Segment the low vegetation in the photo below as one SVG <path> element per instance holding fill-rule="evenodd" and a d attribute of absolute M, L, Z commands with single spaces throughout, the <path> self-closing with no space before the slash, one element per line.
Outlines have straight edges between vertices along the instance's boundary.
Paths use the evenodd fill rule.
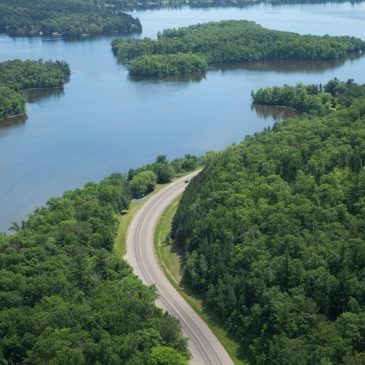
<path fill-rule="evenodd" d="M 364 233 L 365 171 L 365 96 L 344 98 L 336 110 L 321 116 L 309 115 L 279 123 L 212 157 L 202 172 L 189 184 L 173 221 L 172 239 L 184 253 L 184 282 L 203 298 L 207 307 L 217 315 L 240 344 L 240 352 L 249 357 L 251 364 L 279 364 L 298 365 L 321 364 L 361 364 L 365 362 L 365 314 L 364 267 L 365 237 Z"/>
<path fill-rule="evenodd" d="M 142 27 L 139 20 L 127 14 L 120 12 L 115 12 L 112 7 L 108 7 L 106 2 L 100 1 L 100 2 L 88 0 L 65 0 L 61 1 L 53 0 L 36 0 L 32 1 L 24 0 L 0 0 L 0 31 L 8 34 L 12 36 L 20 36 L 59 35 L 71 37 L 76 37 L 88 35 L 111 34 L 127 34 L 141 32 Z"/>
<path fill-rule="evenodd" d="M 174 247 L 170 238 L 172 221 L 178 207 L 181 196 L 179 196 L 167 207 L 161 216 L 155 230 L 154 237 L 154 242 L 155 248 L 160 265 L 162 266 L 164 270 L 166 275 L 176 288 L 180 285 L 182 275 L 181 274 L 180 256 L 178 252 L 174 251 Z"/>
<path fill-rule="evenodd" d="M 157 66 L 163 71 L 163 75 L 178 73 L 183 74 L 191 71 L 192 55 L 197 56 L 196 61 L 199 67 L 193 67 L 194 72 L 206 72 L 205 59 L 206 65 L 229 64 L 243 62 L 269 60 L 323 60 L 340 59 L 353 54 L 359 54 L 365 50 L 365 42 L 358 38 L 350 37 L 301 35 L 294 33 L 272 30 L 267 29 L 253 22 L 238 20 L 205 23 L 176 29 L 168 29 L 158 34 L 157 41 L 149 38 L 128 40 L 117 39 L 112 42 L 112 48 L 119 61 L 128 64 L 134 75 L 147 76 L 155 76 Z M 180 60 L 180 67 L 171 67 L 171 63 Z M 141 68 L 142 61 L 149 65 Z M 133 66 L 136 61 L 140 68 Z"/>

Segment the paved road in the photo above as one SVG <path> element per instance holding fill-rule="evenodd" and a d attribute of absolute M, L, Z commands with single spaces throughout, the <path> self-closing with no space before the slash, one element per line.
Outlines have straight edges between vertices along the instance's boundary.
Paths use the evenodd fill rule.
<path fill-rule="evenodd" d="M 127 238 L 127 253 L 125 258 L 132 266 L 136 275 L 140 277 L 142 281 L 148 285 L 155 285 L 159 293 L 159 298 L 156 304 L 163 309 L 168 311 L 171 315 L 179 319 L 184 333 L 189 338 L 189 350 L 192 356 L 191 360 L 191 364 L 198 365 L 206 364 L 219 365 L 234 365 L 226 351 L 206 324 L 168 281 L 159 265 L 154 252 L 154 231 L 161 215 L 165 209 L 186 187 L 185 180 L 193 177 L 197 173 L 193 173 L 187 177 L 182 178 L 170 184 L 165 188 L 151 197 L 138 212 L 130 225 Z"/>

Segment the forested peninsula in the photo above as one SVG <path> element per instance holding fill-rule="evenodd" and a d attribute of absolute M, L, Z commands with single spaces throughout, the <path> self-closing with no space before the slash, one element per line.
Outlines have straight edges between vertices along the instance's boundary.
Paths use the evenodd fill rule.
<path fill-rule="evenodd" d="M 202 67 L 205 59 L 206 65 L 232 64 L 242 62 L 248 62 L 266 60 L 325 60 L 340 59 L 353 54 L 361 54 L 365 49 L 365 42 L 358 38 L 343 36 L 324 36 L 302 35 L 294 33 L 267 29 L 253 22 L 241 20 L 233 21 L 226 21 L 205 23 L 176 29 L 168 29 L 158 34 L 157 41 L 149 38 L 127 40 L 117 39 L 112 42 L 112 48 L 119 61 L 126 64 L 133 75 L 150 76 L 184 74 L 190 72 L 202 73 L 206 71 L 206 67 Z M 199 57 L 198 66 L 190 67 L 194 63 L 193 56 Z M 181 62 L 171 65 L 174 58 L 180 58 Z"/>
<path fill-rule="evenodd" d="M 295 86 L 285 85 L 281 87 L 266 88 L 262 88 L 256 91 L 251 92 L 254 104 L 282 106 L 287 106 L 295 109 L 298 111 L 321 115 L 325 114 L 342 106 L 349 105 L 355 99 L 361 97 L 365 97 L 365 85 L 357 84 L 351 79 L 346 82 L 342 82 L 335 78 L 324 85 L 320 84 L 304 85 L 300 83 Z"/>
<path fill-rule="evenodd" d="M 12 36 L 39 36 L 43 35 L 48 36 L 52 35 L 56 36 L 61 35 L 67 37 L 77 37 L 90 35 L 109 34 L 128 34 L 141 32 L 141 24 L 139 20 L 125 13 L 113 11 L 113 8 L 107 6 L 106 2 L 97 2 L 90 0 L 65 0 L 61 1 L 55 0 L 0 0 L 0 32 L 8 34 Z"/>
<path fill-rule="evenodd" d="M 179 322 L 155 307 L 156 291 L 151 287 L 144 286 L 133 274 L 129 265 L 114 254 L 113 247 L 118 229 L 118 219 L 123 211 L 127 210 L 132 197 L 137 192 L 153 191 L 156 182 L 162 183 L 171 181 L 175 176 L 195 168 L 201 159 L 188 155 L 170 162 L 163 156 L 158 156 L 154 163 L 129 171 L 128 176 L 113 174 L 98 183 L 89 182 L 82 188 L 65 192 L 62 197 L 49 199 L 45 207 L 36 209 L 26 221 L 12 224 L 13 235 L 0 234 L 0 364 L 24 364 L 35 365 L 48 364 L 71 365 L 119 364 L 134 365 L 187 365 L 186 339 L 182 335 Z"/>
<path fill-rule="evenodd" d="M 173 223 L 172 237 L 179 250 L 183 250 L 184 282 L 204 299 L 205 303 L 222 321 L 239 344 L 241 353 L 249 358 L 250 363 L 264 365 L 365 364 L 365 299 L 364 278 L 365 254 L 365 97 L 348 93 L 337 106 L 337 110 L 318 116 L 308 115 L 278 123 L 262 132 L 245 138 L 243 142 L 211 157 L 203 171 L 191 182 L 183 196 Z M 352 81 L 345 83 L 331 81 L 328 85 L 357 90 Z"/>
<path fill-rule="evenodd" d="M 27 61 L 15 60 L 0 63 L 0 120 L 9 117 L 25 113 L 26 105 L 26 98 L 17 92 L 21 90 L 40 88 L 61 88 L 69 80 L 70 74 L 70 69 L 68 63 L 57 61 L 54 62 L 41 60 L 37 61 L 25 60 Z"/>

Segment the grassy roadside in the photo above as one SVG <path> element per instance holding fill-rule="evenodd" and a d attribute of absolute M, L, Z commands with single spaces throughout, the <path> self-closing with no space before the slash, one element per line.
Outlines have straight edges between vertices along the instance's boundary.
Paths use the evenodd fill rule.
<path fill-rule="evenodd" d="M 160 218 L 159 222 L 156 227 L 154 235 L 154 240 L 155 248 L 159 262 L 165 273 L 171 283 L 207 324 L 228 352 L 235 365 L 247 365 L 247 363 L 237 357 L 238 344 L 228 337 L 227 333 L 219 324 L 210 313 L 205 310 L 201 300 L 196 297 L 179 285 L 181 280 L 181 259 L 179 254 L 172 247 L 168 242 L 172 220 L 176 212 L 181 196 L 180 194 L 166 209 Z"/>
<path fill-rule="evenodd" d="M 144 198 L 131 202 L 127 213 L 119 216 L 118 221 L 119 219 L 119 226 L 117 235 L 114 244 L 114 250 L 118 258 L 122 259 L 126 253 L 126 244 L 128 228 L 133 218 L 138 211 L 145 203 L 149 198 L 166 186 L 166 184 L 157 184 L 154 191 Z"/>
<path fill-rule="evenodd" d="M 127 238 L 128 228 L 133 218 L 138 211 L 145 203 L 149 198 L 155 194 L 168 185 L 169 184 L 157 184 L 153 192 L 152 192 L 142 199 L 136 200 L 130 203 L 128 211 L 126 214 L 118 216 L 119 224 L 118 230 L 116 238 L 114 242 L 114 251 L 119 259 L 123 259 L 126 253 L 126 242 Z M 177 175 L 173 181 L 180 178 L 193 172 L 194 171 L 190 171 L 180 175 Z"/>
<path fill-rule="evenodd" d="M 181 198 L 182 194 L 180 194 L 166 209 L 160 218 L 154 234 L 154 238 L 155 250 L 156 250 L 160 265 L 163 267 L 165 273 L 168 277 L 170 281 L 172 281 L 175 287 L 179 285 L 182 277 L 181 269 L 180 255 L 175 251 L 172 248 L 167 241 L 169 237 L 171 227 L 171 223 L 174 216 L 178 207 L 179 202 Z"/>

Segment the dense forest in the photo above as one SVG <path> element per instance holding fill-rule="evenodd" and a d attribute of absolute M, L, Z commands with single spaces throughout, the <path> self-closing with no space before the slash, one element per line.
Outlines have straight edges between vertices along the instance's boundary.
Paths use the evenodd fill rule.
<path fill-rule="evenodd" d="M 307 115 L 278 123 L 262 132 L 248 137 L 241 143 L 211 157 L 203 171 L 189 184 L 174 219 L 172 235 L 176 245 L 184 252 L 184 282 L 203 298 L 208 308 L 219 317 L 239 343 L 241 353 L 248 357 L 251 363 L 260 365 L 361 364 L 365 363 L 365 160 L 365 96 L 360 96 L 338 106 L 337 110 L 321 116 Z"/>
<path fill-rule="evenodd" d="M 178 321 L 163 312 L 154 305 L 156 294 L 153 288 L 144 286 L 133 274 L 127 263 L 118 259 L 113 252 L 113 246 L 118 226 L 118 215 L 128 208 L 132 195 L 133 182 L 142 172 L 155 175 L 160 182 L 170 181 L 177 174 L 194 168 L 201 159 L 188 155 L 170 162 L 163 156 L 159 156 L 154 163 L 129 172 L 128 176 L 113 174 L 99 183 L 88 183 L 82 188 L 65 192 L 62 197 L 49 199 L 46 206 L 35 210 L 26 221 L 11 226 L 15 233 L 10 235 L 0 234 L 0 364 L 51 364 L 58 365 L 108 364 L 187 365 L 186 341 L 182 336 Z"/>
<path fill-rule="evenodd" d="M 355 54 L 359 54 L 365 50 L 365 42 L 360 39 L 352 37 L 300 35 L 295 33 L 270 30 L 250 21 L 240 20 L 236 21 L 229 21 L 213 22 L 175 29 L 168 29 L 158 34 L 158 40 L 148 38 L 140 39 L 117 39 L 112 42 L 112 48 L 119 61 L 125 63 L 139 64 L 145 62 L 153 64 L 158 63 L 161 69 L 168 70 L 171 59 L 167 57 L 161 57 L 156 60 L 155 55 L 163 56 L 180 54 L 193 54 L 205 58 L 207 65 L 222 64 L 232 64 L 242 62 L 268 60 L 325 60 L 338 59 Z M 190 67 L 181 67 L 179 68 L 172 68 L 173 72 L 185 73 Z M 148 75 L 149 70 L 155 71 L 154 67 L 141 68 L 142 75 Z M 186 57 L 185 62 L 190 63 L 192 58 Z M 136 74 L 136 70 L 130 68 Z"/>
<path fill-rule="evenodd" d="M 139 20 L 125 13 L 112 11 L 104 2 L 95 2 L 91 0 L 65 0 L 61 1 L 55 0 L 0 0 L 0 31 L 13 36 L 31 36 L 48 35 L 79 36 L 105 34 L 127 34 L 141 32 L 142 27 Z"/>
<path fill-rule="evenodd" d="M 351 78 L 346 82 L 341 82 L 335 78 L 324 85 L 320 84 L 316 85 L 304 85 L 300 83 L 295 86 L 285 85 L 281 87 L 266 88 L 262 88 L 256 91 L 252 91 L 251 95 L 255 104 L 285 106 L 291 107 L 301 112 L 309 112 L 307 113 L 322 115 L 345 105 L 349 106 L 353 101 L 362 96 L 365 96 L 365 85 L 360 85 L 356 83 Z"/>
<path fill-rule="evenodd" d="M 68 63 L 57 61 L 54 62 L 41 60 L 37 61 L 25 60 L 27 61 L 15 60 L 0 63 L 0 120 L 9 117 L 25 113 L 25 109 L 26 101 L 25 97 L 18 93 L 17 91 L 36 88 L 61 88 L 69 80 L 70 74 L 70 69 Z"/>
<path fill-rule="evenodd" d="M 66 62 L 54 61 L 45 61 L 41 60 L 37 61 L 28 60 L 24 61 L 18 60 L 13 60 L 0 63 L 0 82 L 17 91 L 26 89 L 39 88 L 54 88 L 63 87 L 69 80 L 70 74 L 71 74 L 69 66 Z"/>
<path fill-rule="evenodd" d="M 25 113 L 25 109 L 26 101 L 24 97 L 15 91 L 8 87 L 4 85 L 0 84 L 0 120 L 10 117 L 23 114 Z"/>
<path fill-rule="evenodd" d="M 177 54 L 157 55 L 144 55 L 135 59 L 128 65 L 128 69 L 131 76 L 156 76 L 156 77 L 168 75 L 193 74 L 196 73 L 200 74 L 206 72 L 208 68 L 205 58 L 202 55 L 178 53 Z"/>

